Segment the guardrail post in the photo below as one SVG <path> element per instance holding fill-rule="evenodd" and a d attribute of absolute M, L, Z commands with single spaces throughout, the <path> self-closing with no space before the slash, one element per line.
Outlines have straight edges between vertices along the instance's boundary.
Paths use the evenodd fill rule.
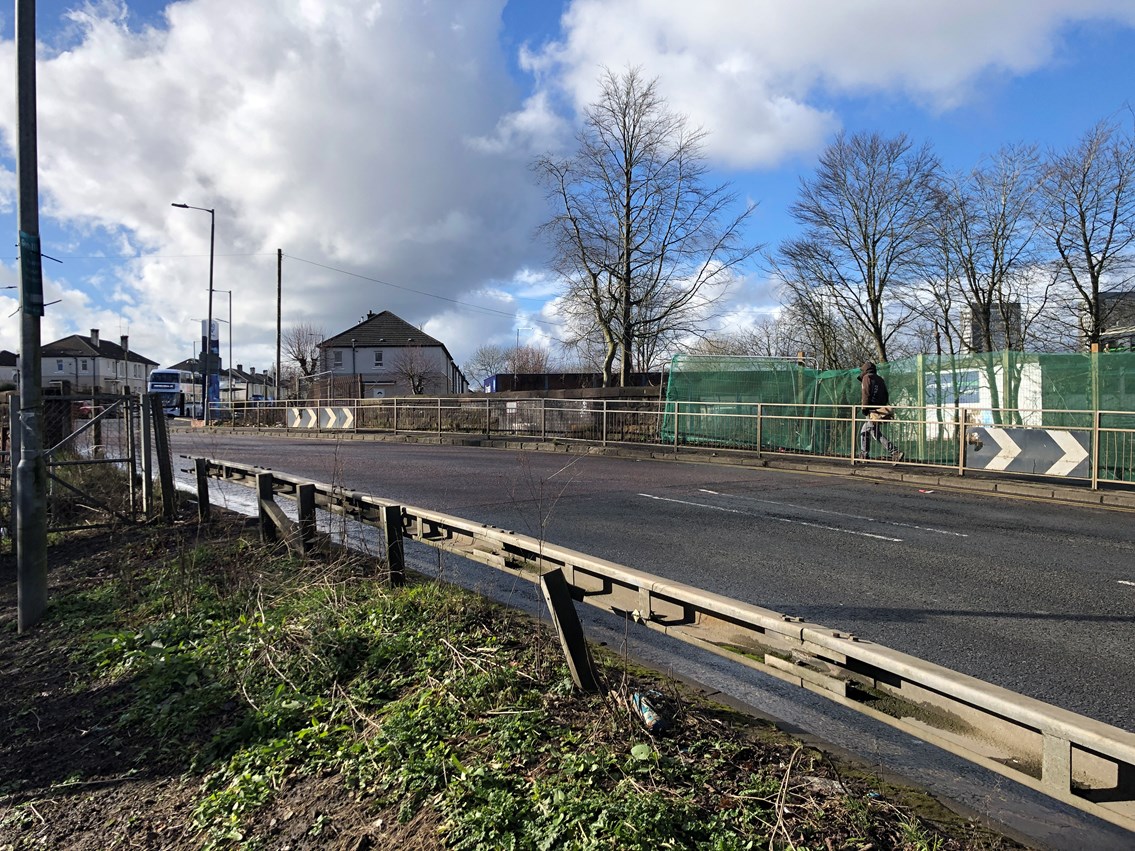
<path fill-rule="evenodd" d="M 851 425 L 850 434 L 850 456 L 852 465 L 854 466 L 858 457 L 858 441 L 857 428 L 856 409 L 854 405 L 850 409 L 850 421 Z"/>
<path fill-rule="evenodd" d="M 262 543 L 269 543 L 277 540 L 277 530 L 270 514 L 270 510 L 266 505 L 274 502 L 273 485 L 273 475 L 269 472 L 256 474 L 257 495 L 260 538 Z"/>
<path fill-rule="evenodd" d="M 540 584 L 576 687 L 585 692 L 595 693 L 600 691 L 599 678 L 595 669 L 571 595 L 570 588 L 560 567 L 541 573 Z"/>
<path fill-rule="evenodd" d="M 541 425 L 541 441 L 546 441 L 546 421 L 547 401 L 547 397 L 541 397 L 540 421 Z"/>
<path fill-rule="evenodd" d="M 676 453 L 678 449 L 679 436 L 680 402 L 675 399 L 674 406 L 674 447 Z"/>
<path fill-rule="evenodd" d="M 486 396 L 485 403 L 485 434 L 487 439 L 491 434 L 491 415 L 490 400 Z"/>
<path fill-rule="evenodd" d="M 437 399 L 437 433 L 440 440 L 442 433 L 442 402 L 440 396 Z"/>
<path fill-rule="evenodd" d="M 1072 750 L 1070 741 L 1051 735 L 1045 734 L 1043 740 L 1041 783 L 1050 794 L 1057 797 L 1064 797 L 1071 787 L 1072 771 Z"/>
<path fill-rule="evenodd" d="M 400 506 L 383 506 L 381 510 L 382 522 L 382 537 L 384 542 L 385 562 L 385 583 L 392 586 L 402 586 L 405 582 L 405 565 L 404 548 L 402 536 L 402 510 Z"/>
<path fill-rule="evenodd" d="M 208 523 L 211 518 L 207 460 L 203 458 L 195 458 L 194 463 L 197 487 L 198 517 L 200 523 Z"/>
<path fill-rule="evenodd" d="M 608 424 L 608 407 L 607 400 L 605 397 L 602 401 L 602 445 L 606 446 L 607 442 Z"/>
<path fill-rule="evenodd" d="M 307 554 L 315 548 L 316 530 L 315 484 L 308 483 L 299 485 L 297 489 L 297 503 L 298 523 L 302 549 Z"/>
<path fill-rule="evenodd" d="M 393 434 L 397 435 L 398 431 L 398 399 L 396 396 L 393 400 Z"/>
<path fill-rule="evenodd" d="M 756 457 L 760 459 L 762 450 L 763 438 L 763 403 L 757 402 L 757 409 L 756 438 Z"/>

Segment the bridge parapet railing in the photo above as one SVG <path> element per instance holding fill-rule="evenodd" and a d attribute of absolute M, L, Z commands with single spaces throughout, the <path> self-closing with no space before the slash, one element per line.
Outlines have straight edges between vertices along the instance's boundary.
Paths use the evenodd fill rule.
<path fill-rule="evenodd" d="M 611 399 L 501 398 L 488 394 L 479 397 L 459 396 L 291 401 L 282 406 L 257 406 L 247 409 L 235 424 L 258 427 L 422 435 L 464 435 L 659 447 L 678 452 L 687 447 L 840 459 L 853 464 L 894 461 L 871 440 L 868 459 L 858 458 L 859 434 L 866 422 L 860 407 L 843 404 L 791 404 L 728 401 L 668 401 L 657 399 Z M 894 406 L 894 418 L 880 424 L 881 432 L 904 453 L 903 463 L 967 471 L 1001 472 L 1098 482 L 1135 483 L 1135 414 L 1129 412 L 998 408 L 958 405 Z"/>

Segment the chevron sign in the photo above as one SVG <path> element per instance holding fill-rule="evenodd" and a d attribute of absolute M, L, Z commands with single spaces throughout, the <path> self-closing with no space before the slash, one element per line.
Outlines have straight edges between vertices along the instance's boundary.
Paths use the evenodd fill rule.
<path fill-rule="evenodd" d="M 288 408 L 288 428 L 317 429 L 349 429 L 353 427 L 356 414 L 352 408 L 330 406 L 319 408 Z"/>
<path fill-rule="evenodd" d="M 1090 478 L 1090 434 L 1059 429 L 1003 428 L 987 426 L 968 428 L 965 467 L 975 469 L 1033 474 L 1058 477 Z"/>

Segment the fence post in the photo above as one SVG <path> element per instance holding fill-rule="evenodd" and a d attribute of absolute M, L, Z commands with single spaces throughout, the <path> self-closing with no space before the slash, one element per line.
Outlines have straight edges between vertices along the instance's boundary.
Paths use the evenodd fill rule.
<path fill-rule="evenodd" d="M 392 586 L 402 586 L 405 582 L 405 568 L 404 547 L 402 537 L 402 510 L 400 506 L 383 506 L 381 510 L 382 520 L 382 531 L 386 561 L 385 583 Z"/>
<path fill-rule="evenodd" d="M 490 400 L 486 395 L 485 404 L 485 434 L 487 439 L 491 433 L 491 421 Z"/>
<path fill-rule="evenodd" d="M 756 457 L 760 459 L 762 450 L 763 438 L 763 403 L 758 402 L 757 405 L 756 443 Z"/>
<path fill-rule="evenodd" d="M 302 549 L 306 554 L 314 548 L 316 533 L 315 485 L 310 483 L 298 485 L 297 492 L 298 523 Z"/>
<path fill-rule="evenodd" d="M 397 395 L 393 400 L 393 434 L 397 435 L 398 431 L 398 400 Z"/>
<path fill-rule="evenodd" d="M 541 422 L 541 442 L 546 441 L 546 421 L 547 397 L 541 397 L 540 424 Z"/>
<path fill-rule="evenodd" d="M 1093 412 L 1092 445 L 1092 451 L 1091 455 L 1092 461 L 1091 486 L 1091 490 L 1097 490 L 1099 485 L 1099 476 L 1100 454 L 1099 447 L 1101 414 L 1098 406 Z"/>
<path fill-rule="evenodd" d="M 137 437 L 134 418 L 135 410 L 134 398 L 127 390 L 124 394 L 123 407 L 123 412 L 126 431 L 129 478 L 129 494 L 131 518 L 136 521 L 138 506 L 138 491 L 137 478 L 138 466 Z"/>
<path fill-rule="evenodd" d="M 955 408 L 958 419 L 956 424 L 958 428 L 959 439 L 958 454 L 958 470 L 959 476 L 964 476 L 967 443 L 968 409 Z"/>
<path fill-rule="evenodd" d="M 437 433 L 440 440 L 442 433 L 442 402 L 439 395 L 437 398 Z"/>
<path fill-rule="evenodd" d="M 13 556 L 17 555 L 17 545 L 18 541 L 16 507 L 19 503 L 17 492 L 17 469 L 21 454 L 21 420 L 19 407 L 18 396 L 14 395 L 9 397 L 9 483 L 9 505 L 8 530 Z"/>
<path fill-rule="evenodd" d="M 198 516 L 200 522 L 205 523 L 209 522 L 211 518 L 207 463 L 205 458 L 195 458 L 194 462 L 197 486 Z"/>
<path fill-rule="evenodd" d="M 265 504 L 274 502 L 273 485 L 273 475 L 270 471 L 256 474 L 258 513 L 261 543 L 269 543 L 277 540 L 277 529 Z"/>
<path fill-rule="evenodd" d="M 149 400 L 149 395 L 141 396 L 141 442 L 142 498 L 144 514 L 148 517 L 153 509 L 153 467 L 151 433 L 151 406 Z"/>
<path fill-rule="evenodd" d="M 680 413 L 680 401 L 675 400 L 674 405 L 675 405 L 674 416 L 674 447 L 676 453 L 678 449 Z"/>
<path fill-rule="evenodd" d="M 154 432 L 154 448 L 157 455 L 164 519 L 172 522 L 175 518 L 177 509 L 172 464 L 168 436 L 168 426 L 158 395 L 150 395 L 151 421 Z"/>
<path fill-rule="evenodd" d="M 850 418 L 851 427 L 850 432 L 850 457 L 852 465 L 854 466 L 858 457 L 858 435 L 857 433 L 858 427 L 856 415 L 856 408 L 853 404 L 850 408 L 851 413 Z"/>
<path fill-rule="evenodd" d="M 602 445 L 606 446 L 607 442 L 608 426 L 608 401 L 605 397 L 602 401 Z"/>

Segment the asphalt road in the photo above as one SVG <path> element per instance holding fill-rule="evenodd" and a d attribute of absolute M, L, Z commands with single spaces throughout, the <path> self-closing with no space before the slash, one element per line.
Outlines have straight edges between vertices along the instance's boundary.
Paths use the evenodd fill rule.
<path fill-rule="evenodd" d="M 780 470 L 532 452 L 361 441 L 332 442 L 175 432 L 173 451 L 258 465 L 523 532 L 600 557 L 849 632 L 1129 730 L 1135 730 L 1135 548 L 1132 513 Z M 1063 848 L 1068 827 L 1061 826 L 1046 844 Z M 809 720 L 793 719 L 822 736 Z M 688 675 L 706 681 L 695 665 Z M 1086 847 L 1111 847 L 1101 840 Z"/>

